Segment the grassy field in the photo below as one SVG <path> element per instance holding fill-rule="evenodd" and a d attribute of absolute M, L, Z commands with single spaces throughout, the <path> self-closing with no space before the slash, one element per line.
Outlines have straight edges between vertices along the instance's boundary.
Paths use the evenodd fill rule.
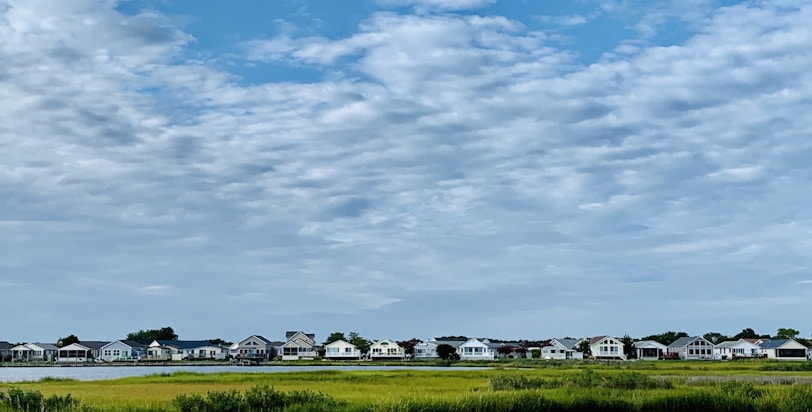
<path fill-rule="evenodd" d="M 9 384 L 0 383 L 0 393 L 15 389 L 40 392 L 45 396 L 71 396 L 92 410 L 178 410 L 175 400 L 178 396 L 236 391 L 242 393 L 256 387 L 271 387 L 278 392 L 305 391 L 320 392 L 333 398 L 338 403 L 325 409 L 369 411 L 495 410 L 715 410 L 812 411 L 812 374 L 808 363 L 795 366 L 763 362 L 695 362 L 663 361 L 616 364 L 587 363 L 505 362 L 489 365 L 497 367 L 489 370 L 387 371 L 322 371 L 291 373 L 226 373 L 200 374 L 187 372 L 103 381 L 85 382 L 55 379 Z M 690 409 L 697 402 L 705 408 Z M 0 411 L 14 410 L 9 407 L 0 407 Z M 513 402 L 521 402 L 519 406 L 510 407 Z M 593 400 L 601 406 L 589 406 Z M 298 410 L 312 410 L 306 406 Z"/>

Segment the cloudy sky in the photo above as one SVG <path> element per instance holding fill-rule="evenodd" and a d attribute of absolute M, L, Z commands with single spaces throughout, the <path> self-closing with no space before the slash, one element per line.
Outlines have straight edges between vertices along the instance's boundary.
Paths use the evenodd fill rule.
<path fill-rule="evenodd" d="M 319 341 L 331 331 L 356 331 L 369 338 L 403 338 L 448 335 L 531 338 L 612 334 L 641 336 L 670 330 L 734 334 L 748 326 L 763 334 L 791 326 L 809 337 L 812 283 L 812 3 L 800 0 L 724 1 L 581 0 L 577 1 L 473 0 L 246 0 L 235 2 L 212 0 L 0 0 L 0 341 L 53 340 L 72 333 L 83 339 L 116 339 L 138 329 L 172 326 L 182 338 L 238 340 L 254 333 L 281 340 L 286 329 L 315 332 Z"/>

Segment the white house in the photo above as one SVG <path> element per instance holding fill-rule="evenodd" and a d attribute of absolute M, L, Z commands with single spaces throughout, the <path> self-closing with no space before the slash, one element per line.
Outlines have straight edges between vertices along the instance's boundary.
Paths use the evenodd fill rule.
<path fill-rule="evenodd" d="M 368 358 L 371 360 L 400 360 L 404 359 L 406 355 L 402 347 L 401 347 L 394 341 L 387 339 L 382 339 L 373 343 L 370 347 Z"/>
<path fill-rule="evenodd" d="M 414 351 L 414 358 L 417 360 L 422 360 L 435 359 L 439 357 L 437 352 L 437 348 L 438 344 L 432 340 L 428 340 L 426 341 L 422 341 L 415 344 Z"/>
<path fill-rule="evenodd" d="M 681 337 L 668 346 L 668 353 L 677 354 L 681 359 L 688 360 L 702 360 L 713 359 L 714 355 L 714 344 L 700 336 L 691 336 L 689 337 Z"/>
<path fill-rule="evenodd" d="M 727 360 L 725 359 L 747 358 L 760 357 L 760 350 L 759 346 L 747 340 L 741 339 L 733 341 L 726 341 L 716 344 L 713 349 L 714 359 Z"/>
<path fill-rule="evenodd" d="M 459 355 L 461 360 L 496 360 L 496 350 L 489 344 L 472 337 L 457 347 L 457 354 Z"/>
<path fill-rule="evenodd" d="M 232 345 L 229 349 L 229 353 L 232 357 L 240 359 L 249 359 L 264 360 L 271 359 L 275 356 L 275 352 L 273 342 L 260 335 L 252 335 L 245 339 Z"/>
<path fill-rule="evenodd" d="M 636 359 L 643 360 L 659 360 L 667 351 L 667 346 L 658 342 L 650 340 L 634 342 L 633 346 L 635 350 Z"/>
<path fill-rule="evenodd" d="M 359 360 L 362 355 L 359 349 L 354 345 L 343 340 L 338 340 L 325 345 L 325 359 L 334 360 Z"/>
<path fill-rule="evenodd" d="M 196 341 L 172 340 L 155 340 L 149 346 L 147 350 L 147 359 L 158 360 L 178 360 L 195 359 L 199 360 L 206 359 L 225 359 L 228 353 L 228 349 L 212 344 L 208 340 Z"/>
<path fill-rule="evenodd" d="M 287 341 L 282 346 L 282 360 L 314 359 L 317 354 L 315 347 L 315 334 L 310 334 L 300 331 L 289 331 L 285 333 Z"/>
<path fill-rule="evenodd" d="M 129 340 L 119 340 L 108 343 L 100 348 L 100 355 L 98 358 L 106 362 L 110 362 L 136 360 L 143 356 L 147 356 L 148 343 L 139 341 Z"/>
<path fill-rule="evenodd" d="M 592 357 L 596 359 L 613 359 L 626 360 L 626 356 L 624 353 L 624 345 L 619 339 L 608 336 L 599 336 L 591 339 L 589 344 Z"/>
<path fill-rule="evenodd" d="M 52 344 L 44 343 L 25 343 L 14 347 L 11 349 L 12 361 L 54 361 L 56 358 L 57 352 L 59 348 Z"/>
<path fill-rule="evenodd" d="M 760 344 L 760 353 L 769 359 L 778 360 L 807 360 L 807 347 L 792 339 L 773 339 L 771 340 L 763 340 Z"/>
<path fill-rule="evenodd" d="M 100 356 L 102 347 L 108 344 L 110 342 L 90 341 L 81 341 L 83 342 L 74 343 L 58 349 L 56 361 L 64 363 L 79 363 L 92 361 Z"/>
<path fill-rule="evenodd" d="M 582 340 L 568 338 L 558 339 L 556 338 L 549 341 L 549 346 L 545 346 L 540 349 L 540 355 L 541 359 L 552 360 L 583 359 L 583 353 L 578 351 L 577 348 Z"/>

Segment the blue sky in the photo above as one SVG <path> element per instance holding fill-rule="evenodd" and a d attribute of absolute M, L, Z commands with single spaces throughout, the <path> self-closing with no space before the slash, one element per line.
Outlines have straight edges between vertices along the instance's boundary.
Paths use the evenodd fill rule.
<path fill-rule="evenodd" d="M 115 339 L 139 329 L 172 326 L 184 339 L 241 338 L 256 333 L 279 339 L 286 330 L 305 330 L 323 337 L 333 331 L 356 331 L 372 339 L 458 335 L 537 339 L 566 336 L 622 335 L 641 336 L 672 330 L 734 334 L 748 326 L 764 334 L 789 326 L 810 335 L 812 240 L 812 124 L 807 120 L 812 106 L 812 4 L 799 1 L 684 1 L 584 0 L 568 2 L 466 0 L 240 1 L 0 0 L 0 163 L 0 341 L 53 340 L 72 333 L 84 339 Z"/>

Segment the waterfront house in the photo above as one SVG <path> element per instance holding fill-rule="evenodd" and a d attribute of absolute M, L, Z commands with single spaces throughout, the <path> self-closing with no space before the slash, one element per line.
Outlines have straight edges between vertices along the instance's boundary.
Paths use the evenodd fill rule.
<path fill-rule="evenodd" d="M 273 342 L 260 335 L 252 335 L 245 339 L 232 345 L 229 349 L 229 354 L 234 357 L 240 359 L 265 360 L 272 359 L 275 355 Z"/>
<path fill-rule="evenodd" d="M 421 341 L 415 344 L 414 349 L 414 359 L 418 360 L 422 360 L 437 359 L 439 356 L 437 352 L 437 348 L 438 344 L 432 340 L 428 340 L 426 341 Z"/>
<path fill-rule="evenodd" d="M 552 360 L 579 359 L 583 359 L 583 353 L 578 351 L 577 348 L 581 341 L 580 339 L 564 338 L 560 339 L 554 338 L 549 341 L 549 345 L 545 346 L 540 349 L 540 355 L 541 359 Z"/>
<path fill-rule="evenodd" d="M 402 360 L 406 357 L 404 350 L 394 341 L 387 339 L 382 339 L 373 343 L 370 347 L 368 358 L 371 360 Z"/>
<path fill-rule="evenodd" d="M 15 345 L 12 344 L 8 342 L 2 341 L 0 341 L 0 362 L 10 361 L 12 356 L 10 355 L 12 354 L 11 350 Z"/>
<path fill-rule="evenodd" d="M 761 357 L 760 349 L 759 346 L 745 339 L 741 339 L 737 340 L 720 342 L 713 347 L 714 359 L 718 359 L 723 360 L 741 358 L 750 358 Z"/>
<path fill-rule="evenodd" d="M 43 343 L 25 343 L 14 347 L 11 349 L 12 355 L 12 361 L 45 361 L 50 362 L 55 359 L 59 348 L 53 344 Z"/>
<path fill-rule="evenodd" d="M 118 340 L 108 343 L 100 348 L 100 355 L 98 358 L 104 361 L 110 362 L 136 360 L 147 355 L 147 349 L 150 342 L 130 340 Z"/>
<path fill-rule="evenodd" d="M 777 360 L 798 360 L 802 361 L 807 360 L 807 347 L 792 339 L 765 339 L 759 344 L 760 353 L 768 359 Z"/>
<path fill-rule="evenodd" d="M 668 354 L 677 354 L 681 360 L 704 360 L 713 359 L 714 355 L 714 344 L 700 336 L 691 336 L 687 337 L 681 337 L 668 346 Z"/>
<path fill-rule="evenodd" d="M 359 360 L 362 355 L 359 349 L 354 345 L 343 340 L 338 340 L 325 345 L 325 359 L 334 360 Z"/>
<path fill-rule="evenodd" d="M 147 359 L 152 360 L 190 360 L 195 359 L 199 360 L 208 359 L 225 359 L 229 349 L 215 345 L 206 340 L 195 341 L 175 340 L 155 340 L 149 345 Z"/>
<path fill-rule="evenodd" d="M 286 341 L 282 346 L 282 360 L 314 359 L 317 354 L 315 347 L 315 334 L 309 334 L 302 331 L 290 331 L 286 332 Z"/>
<path fill-rule="evenodd" d="M 496 349 L 490 344 L 475 338 L 471 338 L 461 344 L 457 348 L 457 353 L 460 357 L 461 360 L 496 360 Z"/>
<path fill-rule="evenodd" d="M 633 343 L 636 359 L 643 360 L 659 360 L 667 351 L 667 346 L 652 340 L 645 340 Z"/>
<path fill-rule="evenodd" d="M 591 354 L 594 359 L 614 360 L 626 360 L 626 356 L 624 352 L 624 344 L 617 338 L 604 335 L 592 338 L 589 343 Z"/>
<path fill-rule="evenodd" d="M 58 349 L 56 361 L 63 363 L 77 363 L 88 362 L 100 357 L 101 351 L 100 349 L 111 342 L 93 341 L 81 341 L 63 347 Z"/>

